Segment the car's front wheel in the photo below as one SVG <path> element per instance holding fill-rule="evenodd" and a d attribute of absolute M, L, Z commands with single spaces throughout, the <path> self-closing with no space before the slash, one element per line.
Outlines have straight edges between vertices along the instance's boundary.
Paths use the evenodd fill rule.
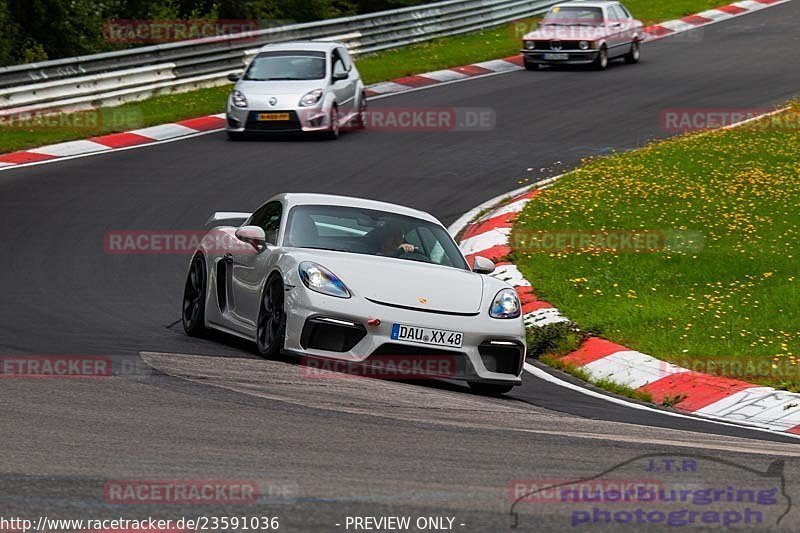
<path fill-rule="evenodd" d="M 514 385 L 508 384 L 493 384 L 478 382 L 469 382 L 468 384 L 470 388 L 474 393 L 487 396 L 499 396 L 507 393 L 513 389 Z"/>
<path fill-rule="evenodd" d="M 625 55 L 625 62 L 629 64 L 634 64 L 639 62 L 640 56 L 640 46 L 638 41 L 633 41 L 631 44 L 631 48 L 628 54 Z"/>
<path fill-rule="evenodd" d="M 358 113 L 356 117 L 356 129 L 362 130 L 366 128 L 368 107 L 366 96 L 363 92 L 360 99 L 359 109 Z"/>
<path fill-rule="evenodd" d="M 339 138 L 340 132 L 340 126 L 339 122 L 340 118 L 338 109 L 335 105 L 331 109 L 329 116 L 329 129 L 327 133 L 327 138 L 331 140 L 335 140 Z"/>
<path fill-rule="evenodd" d="M 594 67 L 598 70 L 605 70 L 608 65 L 608 53 L 607 49 L 604 44 L 600 49 L 594 63 Z"/>
<path fill-rule="evenodd" d="M 264 288 L 259 308 L 259 313 L 257 321 L 256 341 L 258 352 L 263 356 L 272 358 L 280 355 L 284 343 L 286 324 L 286 316 L 284 308 L 284 285 L 280 276 L 274 274 L 267 282 Z"/>
<path fill-rule="evenodd" d="M 191 263 L 185 286 L 182 309 L 182 324 L 185 332 L 191 336 L 198 336 L 203 333 L 205 328 L 204 323 L 205 301 L 207 282 L 206 267 L 205 260 L 202 254 L 197 254 Z"/>
<path fill-rule="evenodd" d="M 526 70 L 532 71 L 536 71 L 540 69 L 540 65 L 539 63 L 531 62 L 524 60 L 524 66 Z"/>

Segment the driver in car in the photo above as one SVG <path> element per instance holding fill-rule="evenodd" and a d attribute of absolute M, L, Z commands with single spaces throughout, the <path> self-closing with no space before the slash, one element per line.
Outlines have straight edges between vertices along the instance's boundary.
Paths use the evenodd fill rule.
<path fill-rule="evenodd" d="M 379 255 L 391 257 L 396 257 L 405 253 L 413 253 L 417 252 L 417 248 L 412 244 L 405 242 L 404 235 L 401 227 L 396 224 L 389 224 L 382 231 Z"/>

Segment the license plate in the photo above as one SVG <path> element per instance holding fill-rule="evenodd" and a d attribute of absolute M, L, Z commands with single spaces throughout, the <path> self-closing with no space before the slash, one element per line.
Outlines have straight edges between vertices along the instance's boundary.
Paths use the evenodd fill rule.
<path fill-rule="evenodd" d="M 391 338 L 394 340 L 399 340 L 421 344 L 450 347 L 459 348 L 462 346 L 463 334 L 459 332 L 422 327 L 393 323 Z"/>
<path fill-rule="evenodd" d="M 544 59 L 547 60 L 567 60 L 570 56 L 566 53 L 545 53 L 544 55 Z"/>
<path fill-rule="evenodd" d="M 259 113 L 257 117 L 259 121 L 287 121 L 291 119 L 289 113 Z"/>

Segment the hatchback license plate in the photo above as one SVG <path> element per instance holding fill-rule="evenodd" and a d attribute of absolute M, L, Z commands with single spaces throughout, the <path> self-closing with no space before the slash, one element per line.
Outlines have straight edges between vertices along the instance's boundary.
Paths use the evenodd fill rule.
<path fill-rule="evenodd" d="M 420 344 L 441 346 L 455 348 L 461 348 L 463 339 L 463 333 L 459 332 L 416 326 L 400 324 L 393 324 L 391 338 L 394 340 L 400 340 Z"/>
<path fill-rule="evenodd" d="M 257 115 L 259 121 L 288 121 L 290 118 L 289 113 L 261 113 Z"/>

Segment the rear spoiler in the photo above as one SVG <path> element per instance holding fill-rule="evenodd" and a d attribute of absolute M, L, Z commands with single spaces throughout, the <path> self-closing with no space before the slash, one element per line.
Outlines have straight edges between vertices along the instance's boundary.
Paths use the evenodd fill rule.
<path fill-rule="evenodd" d="M 251 216 L 251 213 L 239 212 L 214 212 L 205 225 L 211 227 L 225 225 L 241 225 L 245 220 Z"/>

